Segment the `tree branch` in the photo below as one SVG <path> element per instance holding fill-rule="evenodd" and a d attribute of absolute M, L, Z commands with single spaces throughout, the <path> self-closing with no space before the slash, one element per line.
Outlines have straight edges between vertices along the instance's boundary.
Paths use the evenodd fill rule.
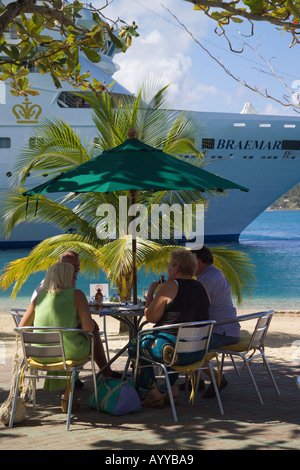
<path fill-rule="evenodd" d="M 221 8 L 234 15 L 239 16 L 252 21 L 265 21 L 278 26 L 283 27 L 292 31 L 295 30 L 300 29 L 300 24 L 296 24 L 291 21 L 287 21 L 283 18 L 281 19 L 275 16 L 269 16 L 266 11 L 265 14 L 257 14 L 238 8 L 232 6 L 234 2 L 226 3 L 221 1 L 215 0 L 183 0 L 190 3 L 191 3 L 200 7 L 211 8 Z M 288 18 L 291 14 L 289 12 Z"/>
<path fill-rule="evenodd" d="M 182 23 L 179 20 L 171 11 L 167 9 L 169 12 L 176 20 L 187 32 L 191 37 L 195 43 L 199 45 L 218 65 L 223 68 L 226 73 L 237 82 L 241 84 L 252 91 L 264 97 L 272 100 L 278 103 L 283 106 L 288 107 L 292 107 L 296 112 L 300 112 L 300 103 L 298 98 L 298 104 L 288 101 L 286 97 L 284 97 L 286 101 L 285 102 L 269 94 L 267 89 L 263 92 L 259 90 L 256 86 L 252 86 L 247 83 L 234 75 L 224 64 L 221 60 L 212 55 L 210 51 L 199 41 L 187 27 Z M 292 95 L 296 94 L 290 90 L 290 89 L 284 82 L 282 78 L 277 76 L 274 69 L 269 62 L 260 55 L 256 49 L 256 52 L 262 60 L 267 63 L 271 71 L 271 74 L 285 86 Z"/>

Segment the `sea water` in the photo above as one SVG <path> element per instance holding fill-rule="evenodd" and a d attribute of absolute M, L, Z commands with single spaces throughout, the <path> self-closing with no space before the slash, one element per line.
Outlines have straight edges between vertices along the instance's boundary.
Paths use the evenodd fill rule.
<path fill-rule="evenodd" d="M 240 308 L 255 311 L 268 309 L 283 310 L 300 310 L 300 211 L 265 211 L 242 233 L 239 243 L 225 243 L 228 248 L 245 252 L 249 255 L 256 267 L 257 286 L 252 297 L 246 295 Z M 16 307 L 24 308 L 28 306 L 32 292 L 45 274 L 41 272 L 30 276 L 17 295 L 15 301 L 10 298 L 12 288 L 1 292 L 1 311 Z M 15 259 L 24 257 L 29 254 L 30 249 L 15 249 L 13 250 L 0 250 L 0 267 Z M 104 272 L 96 279 L 90 279 L 81 273 L 78 277 L 77 288 L 82 289 L 89 298 L 90 294 L 90 283 L 101 283 L 108 282 Z M 158 278 L 152 274 L 146 274 L 142 268 L 138 273 L 138 297 L 143 299 L 143 287 L 147 287 L 152 281 Z"/>
<path fill-rule="evenodd" d="M 241 235 L 238 248 L 248 254 L 254 262 L 256 268 L 257 286 L 252 299 L 246 298 L 244 302 L 245 306 L 249 306 L 254 305 L 261 308 L 267 308 L 279 310 L 295 310 L 300 311 L 300 210 L 296 211 L 266 211 L 253 221 Z"/>

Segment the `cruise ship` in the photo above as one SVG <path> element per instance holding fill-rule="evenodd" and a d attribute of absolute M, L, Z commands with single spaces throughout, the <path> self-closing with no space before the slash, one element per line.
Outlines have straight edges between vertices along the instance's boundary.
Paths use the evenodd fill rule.
<path fill-rule="evenodd" d="M 238 241 L 240 234 L 253 220 L 283 194 L 300 181 L 300 117 L 262 115 L 256 114 L 250 104 L 246 105 L 242 113 L 192 112 L 193 117 L 199 121 L 203 130 L 198 143 L 204 155 L 207 170 L 249 188 L 249 193 L 229 189 L 227 193 L 209 201 L 204 224 L 206 242 Z M 25 98 L 12 96 L 9 90 L 9 84 L 0 81 L 0 205 L 2 193 L 9 188 L 14 166 L 14 160 L 26 143 L 30 142 L 33 129 L 46 118 L 57 117 L 67 122 L 75 130 L 79 132 L 84 141 L 87 137 L 91 142 L 98 134 L 92 119 L 91 109 L 80 104 L 71 86 L 65 83 L 61 89 L 56 89 L 50 76 L 42 75 L 36 70 L 32 70 L 29 78 L 39 95 Z M 14 228 L 10 237 L 6 239 L 3 234 L 0 239 L 0 248 L 32 247 L 42 240 L 57 233 L 53 226 L 45 224 L 26 224 Z M 113 44 L 109 44 L 99 64 L 90 63 L 84 56 L 81 61 L 82 71 L 90 71 L 92 77 L 107 85 L 113 82 L 112 92 L 118 94 L 130 94 L 130 92 L 112 78 L 117 69 L 112 59 L 116 51 Z M 26 188 L 38 185 L 36 178 L 28 176 Z"/>

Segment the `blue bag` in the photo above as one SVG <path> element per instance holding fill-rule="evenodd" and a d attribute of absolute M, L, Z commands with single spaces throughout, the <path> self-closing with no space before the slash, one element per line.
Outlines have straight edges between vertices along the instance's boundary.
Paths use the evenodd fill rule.
<path fill-rule="evenodd" d="M 128 379 L 120 380 L 102 377 L 97 380 L 97 387 L 99 407 L 100 410 L 117 416 L 141 411 L 141 402 L 132 382 Z M 96 403 L 94 390 L 89 394 L 88 404 L 90 408 L 96 409 Z"/>

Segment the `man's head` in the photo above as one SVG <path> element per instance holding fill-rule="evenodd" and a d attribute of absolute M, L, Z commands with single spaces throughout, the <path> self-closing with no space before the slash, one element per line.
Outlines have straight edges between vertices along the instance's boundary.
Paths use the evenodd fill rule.
<path fill-rule="evenodd" d="M 209 265 L 213 264 L 213 255 L 211 251 L 207 246 L 203 245 L 204 246 L 200 249 L 196 250 L 192 250 L 192 252 L 196 255 L 198 263 L 198 269 L 196 273 L 196 275 L 198 275 L 206 269 Z"/>
<path fill-rule="evenodd" d="M 65 252 L 60 256 L 59 261 L 60 262 L 68 263 L 73 265 L 74 271 L 73 277 L 76 282 L 77 278 L 77 275 L 80 269 L 80 263 L 79 254 L 73 251 L 69 250 Z"/>

